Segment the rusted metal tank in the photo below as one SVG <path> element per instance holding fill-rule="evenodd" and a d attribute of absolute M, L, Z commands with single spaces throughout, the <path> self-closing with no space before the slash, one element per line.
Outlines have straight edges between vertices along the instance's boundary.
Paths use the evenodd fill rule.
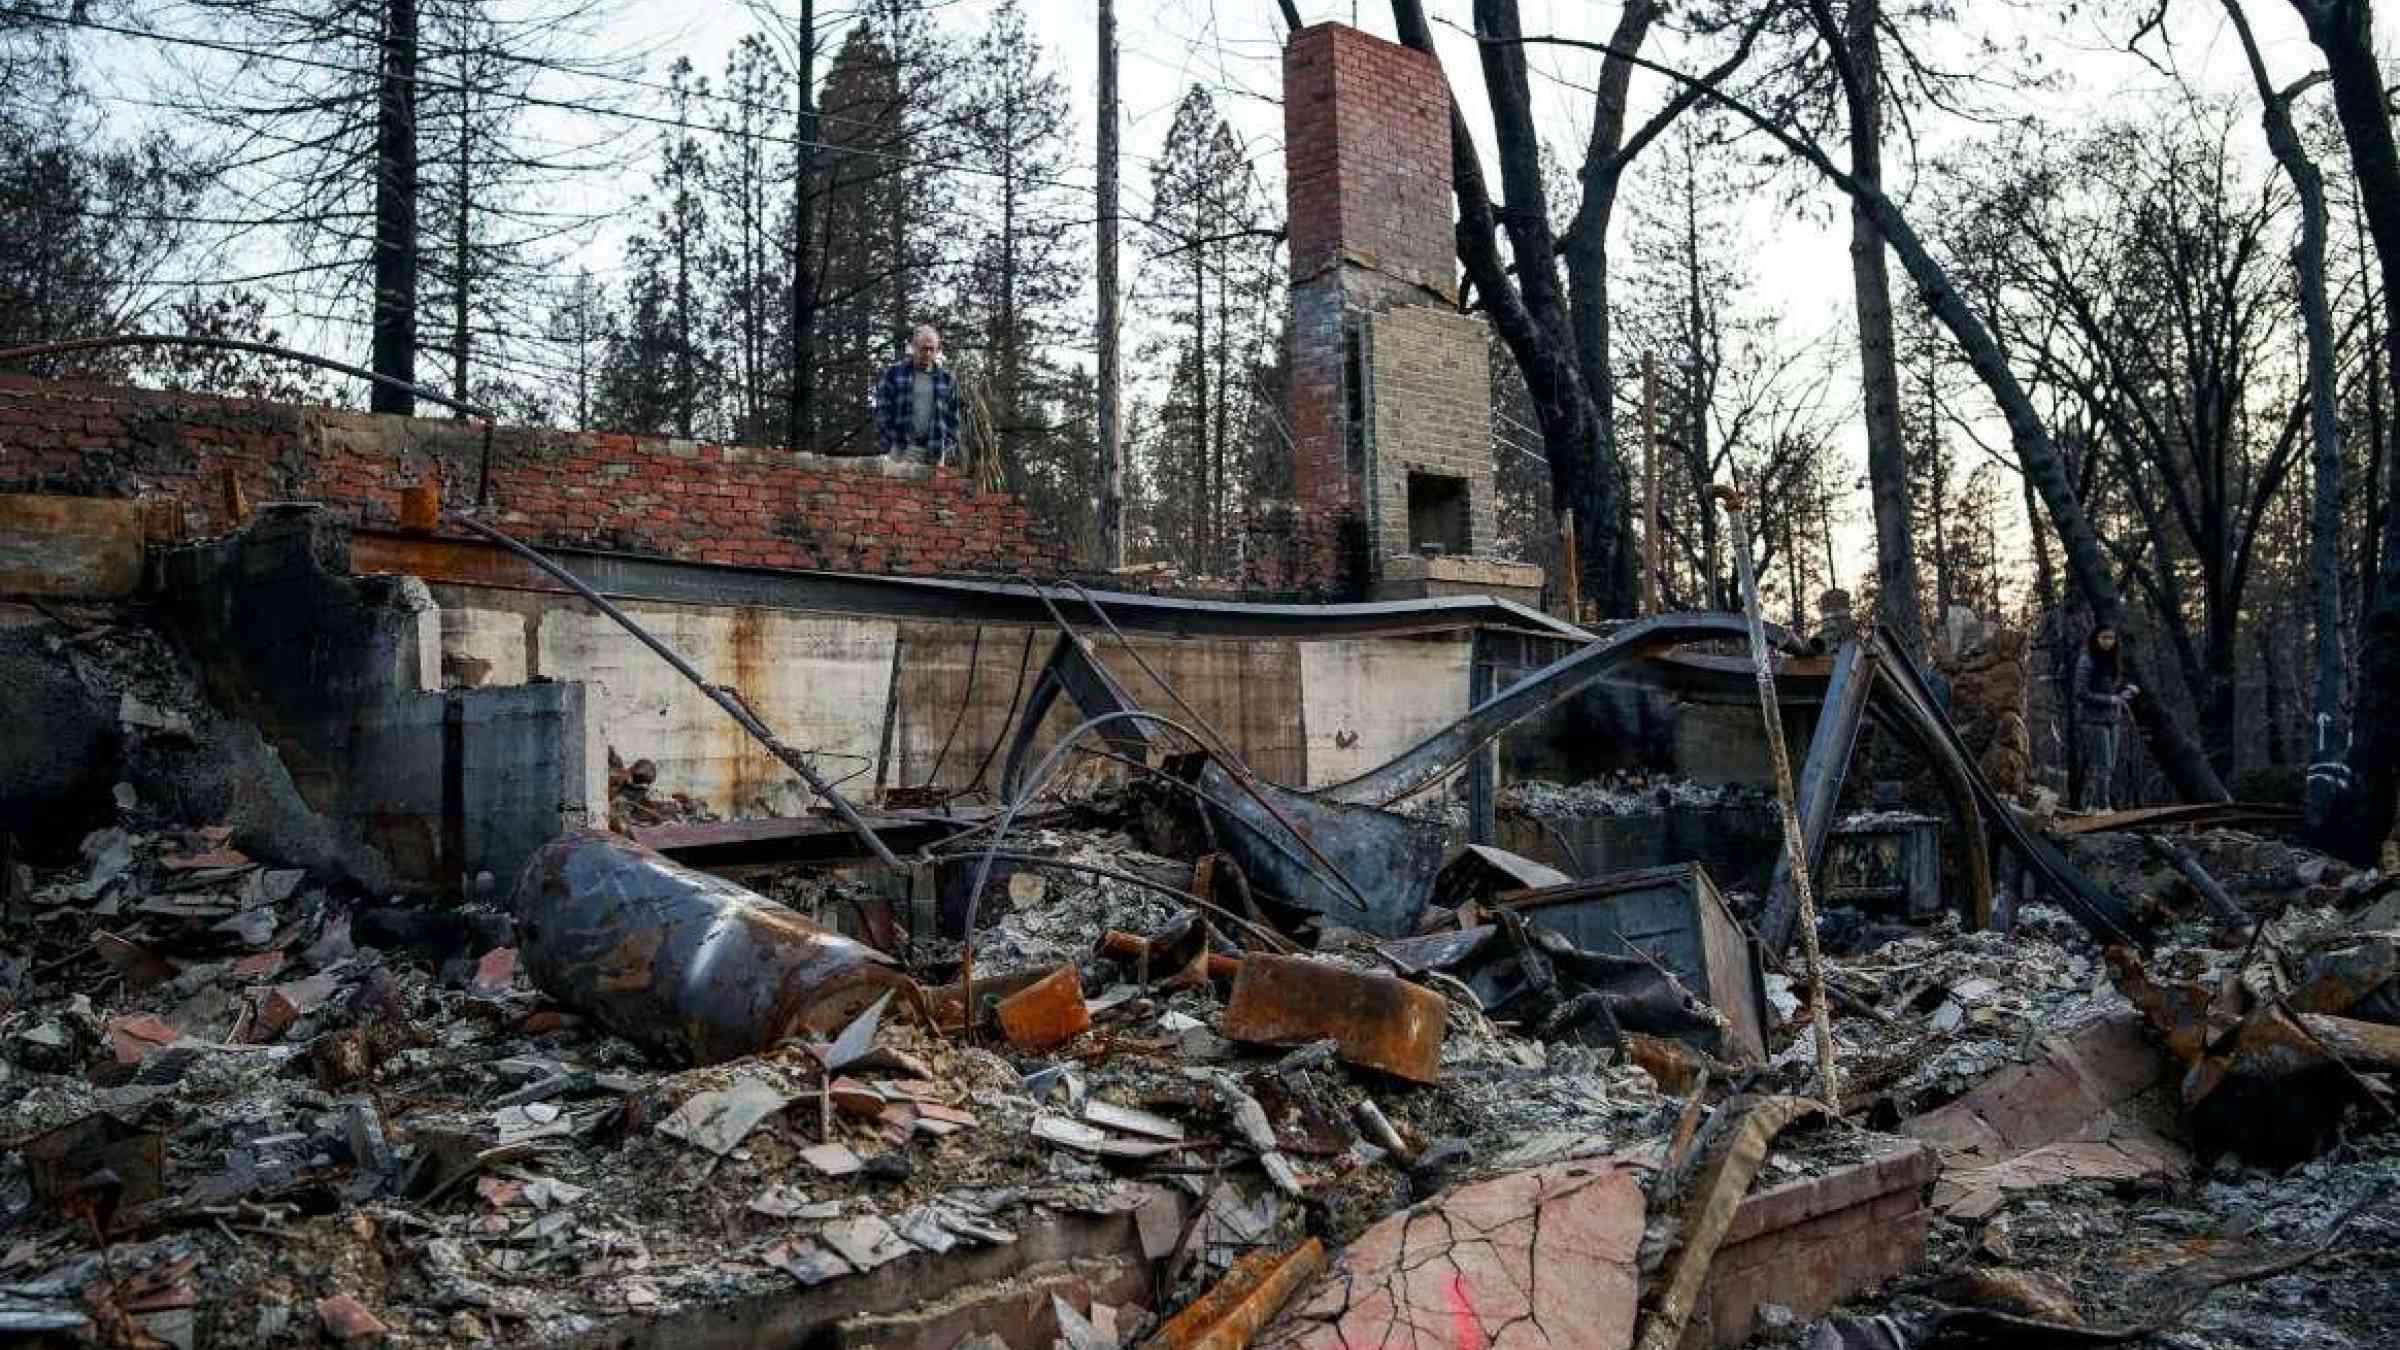
<path fill-rule="evenodd" d="M 541 991 L 663 1058 L 684 1063 L 713 1063 L 765 1050 L 795 1035 L 831 1036 L 886 990 L 898 991 L 902 1004 L 921 1009 L 921 992 L 887 956 L 731 882 L 687 868 L 618 835 L 578 830 L 550 843 L 530 861 L 513 894 L 524 963 Z"/>

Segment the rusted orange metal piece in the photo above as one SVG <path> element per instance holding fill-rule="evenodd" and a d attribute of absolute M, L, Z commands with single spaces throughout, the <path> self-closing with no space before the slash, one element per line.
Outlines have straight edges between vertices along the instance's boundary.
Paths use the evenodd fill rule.
<path fill-rule="evenodd" d="M 1002 1032 L 1011 1045 L 1028 1052 L 1041 1052 L 1061 1045 L 1090 1028 L 1091 1020 L 1076 970 L 1070 966 L 1064 966 L 998 1003 L 996 1013 Z"/>
<path fill-rule="evenodd" d="M 1317 960 L 1254 953 L 1242 960 L 1223 1019 L 1223 1035 L 1235 1041 L 1274 1045 L 1300 1044 L 1332 1037 L 1343 1060 L 1427 1085 L 1437 1081 L 1448 1003 L 1439 993 L 1386 975 L 1365 973 Z"/>
<path fill-rule="evenodd" d="M 1141 935 L 1120 930 L 1108 930 L 1102 937 L 1099 948 L 1103 953 L 1130 962 L 1138 962 L 1146 955 L 1152 955 L 1149 940 Z M 1242 959 L 1219 953 L 1204 953 L 1207 978 L 1230 980 L 1236 977 L 1242 965 Z M 1151 973 L 1155 980 L 1183 972 L 1166 972 L 1154 967 Z"/>
<path fill-rule="evenodd" d="M 513 895 L 524 966 L 542 992 L 668 1060 L 706 1064 L 759 1052 L 797 1035 L 832 1036 L 887 989 L 923 1015 L 923 993 L 888 957 L 727 880 L 691 870 L 613 833 L 578 830 L 547 845 L 528 865 Z"/>
<path fill-rule="evenodd" d="M 1243 1256 L 1220 1282 L 1165 1323 L 1144 1345 L 1142 1350 L 1243 1350 L 1304 1284 L 1318 1276 L 1326 1266 L 1322 1242 L 1313 1236 L 1289 1251 L 1256 1250 Z"/>

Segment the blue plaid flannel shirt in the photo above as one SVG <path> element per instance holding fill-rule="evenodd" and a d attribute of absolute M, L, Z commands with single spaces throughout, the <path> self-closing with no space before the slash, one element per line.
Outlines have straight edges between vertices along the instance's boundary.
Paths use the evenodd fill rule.
<path fill-rule="evenodd" d="M 875 418 L 880 448 L 886 454 L 895 455 L 913 453 L 912 434 L 914 361 L 905 359 L 886 368 L 878 382 L 875 399 Z M 938 364 L 933 368 L 934 418 L 925 449 L 932 463 L 940 464 L 954 457 L 959 443 L 959 417 L 954 378 L 946 368 Z"/>

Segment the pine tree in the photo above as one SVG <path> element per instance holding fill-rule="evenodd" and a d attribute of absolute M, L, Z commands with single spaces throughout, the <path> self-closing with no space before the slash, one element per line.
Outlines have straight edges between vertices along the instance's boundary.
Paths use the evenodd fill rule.
<path fill-rule="evenodd" d="M 784 98 L 792 74 L 761 35 L 745 36 L 728 58 L 722 102 L 713 118 L 717 150 L 705 180 L 716 236 L 710 249 L 711 287 L 722 309 L 727 348 L 725 365 L 732 438 L 749 443 L 772 441 L 784 432 L 783 384 L 789 373 L 778 339 L 787 319 L 788 260 L 780 244 L 779 220 L 787 195 L 777 190 L 792 172 L 787 157 L 769 137 L 784 138 L 790 112 Z"/>
<path fill-rule="evenodd" d="M 674 124 L 662 140 L 650 198 L 653 210 L 648 230 L 630 241 L 626 308 L 603 365 L 595 415 L 605 428 L 638 432 L 722 436 L 725 429 L 717 399 L 722 386 L 705 275 L 710 244 L 708 204 L 704 186 L 711 160 L 691 118 L 693 100 L 707 96 L 706 79 L 694 76 L 688 60 L 679 60 L 669 71 Z"/>
<path fill-rule="evenodd" d="M 1270 359 L 1280 302 L 1263 227 L 1260 187 L 1236 137 L 1205 87 L 1194 85 L 1180 102 L 1154 173 L 1152 222 L 1159 300 L 1166 313 L 1162 331 L 1141 347 L 1146 359 L 1171 363 L 1167 394 L 1158 411 L 1163 439 L 1153 444 L 1152 484 L 1173 506 L 1170 553 L 1196 572 L 1223 576 L 1236 561 L 1233 523 L 1241 518 L 1248 489 L 1242 476 L 1262 449 L 1249 436 L 1264 421 L 1251 414 L 1260 400 L 1258 370 Z"/>
<path fill-rule="evenodd" d="M 1019 0 L 1004 0 L 968 54 L 962 93 L 972 157 L 992 170 L 991 177 L 974 180 L 964 198 L 972 206 L 973 238 L 960 289 L 963 327 L 980 347 L 997 445 L 1006 465 L 1039 453 L 1053 426 L 1048 413 L 1061 376 L 1048 360 L 1050 347 L 1066 335 L 1079 280 L 1079 259 L 1072 249 L 1076 220 L 1056 185 L 1071 152 L 1070 107 L 1065 90 L 1027 29 Z"/>

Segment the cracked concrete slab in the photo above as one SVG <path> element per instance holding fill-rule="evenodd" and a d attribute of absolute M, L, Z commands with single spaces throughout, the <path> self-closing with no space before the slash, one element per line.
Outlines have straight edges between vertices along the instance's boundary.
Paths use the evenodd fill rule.
<path fill-rule="evenodd" d="M 1644 1199 L 1633 1174 L 1614 1163 L 1594 1160 L 1552 1164 L 1463 1187 L 1386 1219 L 1359 1235 L 1320 1284 L 1259 1337 L 1264 1350 L 1434 1350 L 1619 1350 L 1632 1344 L 1640 1287 L 1635 1257 L 1644 1222 Z"/>

